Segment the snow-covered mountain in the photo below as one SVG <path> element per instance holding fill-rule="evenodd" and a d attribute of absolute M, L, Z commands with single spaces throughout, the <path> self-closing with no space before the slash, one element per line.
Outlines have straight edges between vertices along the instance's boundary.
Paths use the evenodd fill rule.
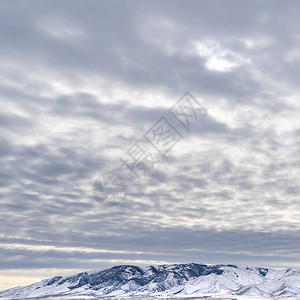
<path fill-rule="evenodd" d="M 128 265 L 116 266 L 112 268 L 100 271 L 92 271 L 80 273 L 73 276 L 58 276 L 24 287 L 18 287 L 0 292 L 0 298 L 17 299 L 36 298 L 36 299 L 56 297 L 70 299 L 89 299 L 103 297 L 138 297 L 169 297 L 174 298 L 211 296 L 216 297 L 223 297 L 231 295 L 240 296 L 275 297 L 287 297 L 300 298 L 300 269 L 292 268 L 284 270 L 278 270 L 263 268 L 242 268 L 232 265 L 208 265 L 191 263 L 187 264 L 162 265 L 157 267 L 151 266 L 143 268 L 136 266 Z"/>

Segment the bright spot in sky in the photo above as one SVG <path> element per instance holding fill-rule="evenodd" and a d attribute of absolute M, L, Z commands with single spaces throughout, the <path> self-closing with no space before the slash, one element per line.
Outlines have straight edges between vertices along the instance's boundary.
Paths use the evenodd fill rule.
<path fill-rule="evenodd" d="M 195 46 L 197 54 L 201 57 L 206 59 L 205 63 L 205 67 L 210 71 L 229 72 L 247 62 L 247 60 L 237 53 L 230 50 L 222 47 L 217 43 L 209 41 L 211 42 L 207 42 L 201 43 L 197 42 Z"/>

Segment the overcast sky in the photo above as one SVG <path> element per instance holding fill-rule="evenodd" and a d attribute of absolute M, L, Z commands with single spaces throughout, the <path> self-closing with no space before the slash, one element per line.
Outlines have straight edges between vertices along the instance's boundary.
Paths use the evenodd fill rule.
<path fill-rule="evenodd" d="M 220 1 L 207 0 L 193 1 L 107 1 L 20 1 L 0 2 L 0 188 L 1 194 L 0 223 L 0 289 L 26 284 L 51 276 L 121 264 L 137 265 L 188 262 L 215 264 L 220 263 L 257 266 L 282 267 L 296 266 L 299 261 L 300 227 L 299 196 L 300 98 L 300 40 L 299 1 L 236 0 Z M 94 200 L 92 192 L 93 183 L 99 175 L 119 167 L 121 156 L 162 117 L 170 123 L 181 138 L 164 156 L 159 156 L 148 176 L 139 181 L 123 166 L 122 175 L 126 180 L 127 196 L 119 206 L 103 207 Z M 206 116 L 199 114 L 189 132 L 168 111 L 187 91 L 208 111 Z"/>

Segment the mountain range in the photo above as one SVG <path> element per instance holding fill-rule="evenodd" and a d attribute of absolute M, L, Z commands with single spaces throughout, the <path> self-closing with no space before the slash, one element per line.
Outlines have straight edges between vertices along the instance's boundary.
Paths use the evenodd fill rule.
<path fill-rule="evenodd" d="M 233 265 L 210 265 L 190 263 L 142 267 L 127 265 L 116 266 L 109 269 L 83 272 L 72 276 L 58 276 L 23 287 L 17 287 L 0 292 L 0 298 L 15 299 L 25 299 L 29 298 L 38 299 L 56 298 L 65 299 L 123 298 L 134 297 L 140 299 L 151 297 L 160 298 L 217 297 L 229 297 L 237 299 L 241 296 L 254 296 L 264 298 L 285 297 L 300 298 L 300 268 L 291 268 L 283 270 L 255 267 L 240 267 Z"/>

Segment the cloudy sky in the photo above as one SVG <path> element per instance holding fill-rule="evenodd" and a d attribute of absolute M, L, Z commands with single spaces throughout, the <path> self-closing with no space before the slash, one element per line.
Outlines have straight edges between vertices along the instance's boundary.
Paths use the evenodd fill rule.
<path fill-rule="evenodd" d="M 81 270 L 102 268 L 119 264 L 155 264 L 185 262 L 214 263 L 230 263 L 241 265 L 280 267 L 296 266 L 299 261 L 300 225 L 299 199 L 300 95 L 299 85 L 300 41 L 299 1 L 236 0 L 140 1 L 135 0 L 119 1 L 18 1 L 1 1 L 0 8 L 0 167 L 0 223 L 0 289 L 26 284 L 55 275 L 74 273 Z M 143 137 L 163 116 L 182 138 L 163 156 L 157 156 L 151 171 L 139 181 L 124 164 L 120 170 L 120 158 L 140 139 L 146 147 L 149 143 Z M 93 199 L 92 187 L 97 176 L 118 168 L 126 182 L 127 196 L 119 206 L 103 207 Z M 207 111 L 207 116 L 198 114 L 189 132 L 168 111 L 188 90 Z"/>

